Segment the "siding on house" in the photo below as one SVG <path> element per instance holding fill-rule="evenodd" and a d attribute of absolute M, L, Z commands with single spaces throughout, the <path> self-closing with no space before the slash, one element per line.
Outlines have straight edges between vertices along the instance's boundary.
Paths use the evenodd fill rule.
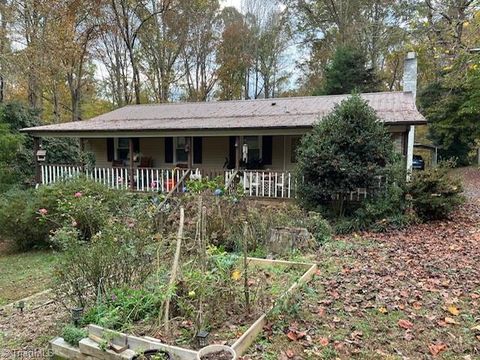
<path fill-rule="evenodd" d="M 210 169 L 222 169 L 226 159 L 229 157 L 229 136 L 223 136 L 219 137 L 210 136 L 202 138 L 202 164 L 193 164 L 193 168 Z M 295 139 L 300 137 L 297 135 L 277 135 L 272 137 L 272 165 L 265 165 L 265 169 L 278 170 L 291 170 L 296 166 L 292 159 L 292 149 Z M 140 138 L 140 153 L 144 156 L 153 158 L 153 167 L 158 168 L 170 168 L 175 166 L 175 164 L 165 162 L 164 143 L 166 138 Z M 109 167 L 113 164 L 107 159 L 107 150 L 106 139 L 91 138 L 85 140 L 85 149 L 94 153 L 96 161 L 96 165 L 100 167 Z M 400 153 L 405 154 L 405 145 L 406 127 L 390 127 L 390 129 L 396 150 Z"/>
<path fill-rule="evenodd" d="M 195 168 L 212 169 L 222 169 L 226 159 L 229 157 L 229 137 L 202 137 L 202 164 L 193 164 Z M 266 169 L 283 170 L 288 170 L 293 168 L 295 164 L 291 162 L 292 140 L 299 135 L 289 136 L 278 135 L 280 136 L 273 136 L 272 143 L 272 164 L 264 166 Z M 165 163 L 164 144 L 164 138 L 140 138 L 140 151 L 143 156 L 153 158 L 153 167 L 160 168 L 169 168 L 175 165 Z M 95 156 L 97 166 L 102 167 L 108 167 L 113 164 L 107 160 L 107 150 L 106 139 L 91 138 L 84 140 L 86 151 L 91 151 Z"/>

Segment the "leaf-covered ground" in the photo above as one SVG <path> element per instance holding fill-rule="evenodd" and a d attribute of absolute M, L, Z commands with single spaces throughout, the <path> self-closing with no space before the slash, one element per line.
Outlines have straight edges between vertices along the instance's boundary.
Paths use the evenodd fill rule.
<path fill-rule="evenodd" d="M 452 216 L 450 220 L 414 226 L 408 229 L 380 234 L 369 233 L 338 239 L 329 243 L 317 257 L 320 269 L 316 277 L 292 303 L 287 310 L 288 315 L 278 318 L 267 327 L 265 336 L 259 339 L 245 359 L 467 359 L 480 359 L 480 171 L 467 168 L 459 173 L 465 178 L 467 203 Z"/>

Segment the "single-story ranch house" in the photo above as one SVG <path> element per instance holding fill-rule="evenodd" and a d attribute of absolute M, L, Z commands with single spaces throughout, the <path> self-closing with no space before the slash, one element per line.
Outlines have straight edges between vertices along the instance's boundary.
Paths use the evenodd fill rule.
<path fill-rule="evenodd" d="M 295 150 L 302 135 L 311 130 L 313 123 L 329 112 L 348 95 L 338 95 L 195 103 L 177 103 L 127 106 L 88 120 L 28 128 L 23 130 L 36 138 L 36 143 L 42 156 L 40 137 L 72 137 L 80 139 L 82 149 L 93 153 L 96 161 L 94 168 L 87 169 L 71 164 L 38 164 L 38 183 L 52 183 L 62 178 L 84 172 L 91 178 L 116 188 L 129 188 L 142 191 L 160 191 L 181 190 L 187 177 L 222 176 L 228 183 L 238 174 L 247 195 L 289 198 L 294 196 L 294 186 L 291 171 L 295 165 Z M 405 156 L 409 165 L 413 154 L 413 125 L 424 124 L 425 120 L 415 107 L 415 89 L 403 92 L 386 92 L 361 94 L 375 110 L 382 122 L 388 127 L 398 151 Z"/>

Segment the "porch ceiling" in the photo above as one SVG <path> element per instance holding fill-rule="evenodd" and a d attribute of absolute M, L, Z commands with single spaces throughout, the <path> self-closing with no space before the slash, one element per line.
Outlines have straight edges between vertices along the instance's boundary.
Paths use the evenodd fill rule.
<path fill-rule="evenodd" d="M 334 96 L 301 97 L 253 100 L 194 103 L 185 103 L 138 105 L 127 106 L 89 120 L 28 128 L 21 130 L 39 136 L 75 136 L 82 137 L 131 136 L 146 137 L 179 135 L 214 136 L 250 134 L 254 131 L 271 134 L 285 134 L 304 133 L 319 119 L 330 112 L 334 106 L 349 96 L 347 95 L 336 95 Z M 398 125 L 425 124 L 426 120 L 416 109 L 413 94 L 404 92 L 387 92 L 383 93 L 362 94 L 363 98 L 375 109 L 379 117 L 385 124 Z"/>

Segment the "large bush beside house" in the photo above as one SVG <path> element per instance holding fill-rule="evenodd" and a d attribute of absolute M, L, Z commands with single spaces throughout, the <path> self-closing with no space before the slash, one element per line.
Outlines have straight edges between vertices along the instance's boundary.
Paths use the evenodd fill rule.
<path fill-rule="evenodd" d="M 298 193 L 301 204 L 308 209 L 317 209 L 323 206 L 334 205 L 334 209 L 337 215 L 344 215 L 344 197 L 352 191 L 362 188 L 372 189 L 378 183 L 378 176 L 387 176 L 388 169 L 394 164 L 397 158 L 391 138 L 384 126 L 380 121 L 375 112 L 360 96 L 355 94 L 335 107 L 333 111 L 315 124 L 312 132 L 304 136 L 298 151 Z"/>

